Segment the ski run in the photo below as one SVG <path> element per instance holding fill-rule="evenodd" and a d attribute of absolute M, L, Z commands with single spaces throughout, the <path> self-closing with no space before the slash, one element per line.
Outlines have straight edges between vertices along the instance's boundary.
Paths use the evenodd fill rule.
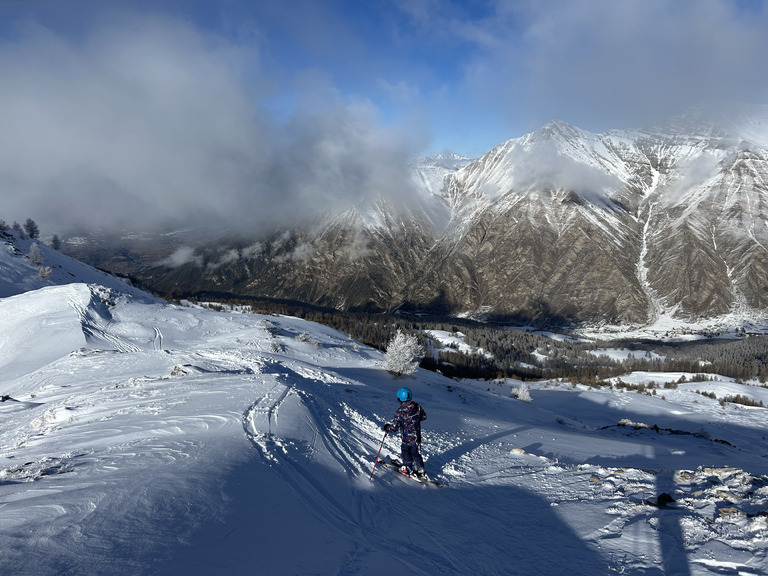
<path fill-rule="evenodd" d="M 7 575 L 383 574 L 532 574 L 755 575 L 768 573 L 768 454 L 766 409 L 718 402 L 700 392 L 722 396 L 742 394 L 768 405 L 768 391 L 756 382 L 740 384 L 727 379 L 684 383 L 653 396 L 606 388 L 590 389 L 563 382 L 528 382 L 530 403 L 512 394 L 523 385 L 515 381 L 457 381 L 421 369 L 412 377 L 395 379 L 382 369 L 384 355 L 329 328 L 290 317 L 263 316 L 240 310 L 219 311 L 162 302 L 93 271 L 93 277 L 73 272 L 76 283 L 35 287 L 16 294 L 4 283 L 0 312 L 0 571 Z M 370 472 L 383 435 L 381 429 L 397 408 L 395 390 L 406 384 L 429 415 L 423 426 L 423 452 L 430 477 L 446 485 L 437 491 L 380 468 Z M 629 374 L 624 381 L 674 381 L 683 374 Z M 0 263 L 5 277 L 22 271 L 4 245 Z M 381 452 L 387 460 L 399 457 L 399 440 L 390 434 Z"/>

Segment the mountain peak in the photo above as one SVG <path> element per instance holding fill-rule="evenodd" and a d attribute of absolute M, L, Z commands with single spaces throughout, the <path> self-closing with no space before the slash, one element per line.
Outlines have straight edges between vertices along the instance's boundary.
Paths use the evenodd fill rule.
<path fill-rule="evenodd" d="M 543 141 L 570 140 L 576 138 L 584 139 L 587 136 L 591 136 L 591 133 L 588 132 L 561 120 L 555 119 L 550 121 L 534 133 L 534 137 L 542 139 Z"/>

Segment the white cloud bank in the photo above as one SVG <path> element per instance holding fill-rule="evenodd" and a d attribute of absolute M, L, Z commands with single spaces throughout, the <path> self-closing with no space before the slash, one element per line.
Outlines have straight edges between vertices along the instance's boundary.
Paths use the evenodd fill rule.
<path fill-rule="evenodd" d="M 412 138 L 400 129 L 382 126 L 377 110 L 370 102 L 344 100 L 324 76 L 308 72 L 303 78 L 304 100 L 280 123 L 267 118 L 259 99 L 272 89 L 270 80 L 259 75 L 259 59 L 255 49 L 202 31 L 181 19 L 123 13 L 104 18 L 81 38 L 64 37 L 40 25 L 26 22 L 15 40 L 0 43 L 0 193 L 5 219 L 33 217 L 48 227 L 91 226 L 148 229 L 170 223 L 220 219 L 239 231 L 253 231 L 291 219 L 310 218 L 318 212 L 348 206 L 378 193 L 406 195 L 410 185 L 403 168 L 414 151 L 407 147 Z"/>

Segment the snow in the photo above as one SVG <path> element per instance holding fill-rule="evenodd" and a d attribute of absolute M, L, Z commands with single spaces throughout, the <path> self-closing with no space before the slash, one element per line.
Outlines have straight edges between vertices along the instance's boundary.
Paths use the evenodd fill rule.
<path fill-rule="evenodd" d="M 602 348 L 590 351 L 593 355 L 600 356 L 606 356 L 612 359 L 612 360 L 620 362 L 628 360 L 632 358 L 644 357 L 653 360 L 661 360 L 665 358 L 655 353 L 650 353 L 644 354 L 637 351 L 624 348 L 620 349 L 606 348 Z"/>
<path fill-rule="evenodd" d="M 17 238 L 10 229 L 8 233 L 0 233 L 0 264 L 2 271 L 0 278 L 0 299 L 43 287 L 78 282 L 97 284 L 131 293 L 136 297 L 154 299 L 148 295 L 132 288 L 123 280 L 76 261 L 36 240 L 25 238 Z M 33 263 L 28 256 L 34 244 L 38 244 L 43 260 L 42 265 L 51 269 L 50 277 L 46 279 L 42 278 L 39 273 L 40 266 Z"/>
<path fill-rule="evenodd" d="M 768 466 L 766 409 L 720 403 L 696 391 L 713 391 L 718 398 L 740 392 L 768 402 L 768 390 L 728 380 L 686 383 L 651 394 L 554 382 L 527 382 L 532 402 L 512 398 L 517 381 L 458 381 L 420 370 L 413 377 L 394 379 L 383 369 L 384 355 L 331 329 L 296 319 L 162 303 L 94 271 L 92 279 L 58 283 L 6 294 L 0 303 L 0 534 L 0 574 L 389 574 L 405 570 L 411 574 L 768 574 Z M 429 474 L 447 484 L 444 488 L 427 488 L 384 469 L 370 470 L 383 435 L 380 428 L 396 411 L 395 390 L 406 383 L 427 412 L 422 449 Z M 0 273 L 5 274 L 24 257 L 7 250 L 0 254 Z M 400 443 L 388 436 L 381 454 L 397 457 Z M 657 373 L 623 376 L 624 381 L 663 381 Z M 71 264 L 61 257 L 62 277 Z"/>
<path fill-rule="evenodd" d="M 424 333 L 438 345 L 432 350 L 435 358 L 443 348 L 449 348 L 453 349 L 457 352 L 468 355 L 473 355 L 492 356 L 480 347 L 473 346 L 468 340 L 466 335 L 460 332 L 452 332 L 441 330 L 428 330 Z"/>
<path fill-rule="evenodd" d="M 417 159 L 414 163 L 411 177 L 418 186 L 426 191 L 430 194 L 438 196 L 442 196 L 446 177 L 467 165 L 471 160 L 470 158 L 456 154 L 447 153 L 439 154 Z"/>

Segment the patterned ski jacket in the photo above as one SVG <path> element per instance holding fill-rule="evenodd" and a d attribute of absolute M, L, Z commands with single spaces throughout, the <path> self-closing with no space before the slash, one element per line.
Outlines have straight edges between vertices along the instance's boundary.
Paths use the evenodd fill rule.
<path fill-rule="evenodd" d="M 420 405 L 415 402 L 409 400 L 400 404 L 391 424 L 391 429 L 395 430 L 399 429 L 402 434 L 402 444 L 405 445 L 421 444 L 421 422 L 427 418 L 426 413 Z"/>

